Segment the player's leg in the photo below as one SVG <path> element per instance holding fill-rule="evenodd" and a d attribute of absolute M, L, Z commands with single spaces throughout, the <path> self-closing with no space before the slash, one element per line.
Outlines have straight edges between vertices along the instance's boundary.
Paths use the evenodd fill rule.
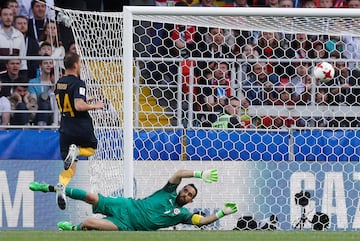
<path fill-rule="evenodd" d="M 79 154 L 79 149 L 76 144 L 72 144 L 68 147 L 68 151 L 67 154 L 65 158 L 63 158 L 64 162 L 64 170 L 68 170 L 74 163 L 76 161 Z"/>
<path fill-rule="evenodd" d="M 66 135 L 63 135 L 63 148 L 61 148 L 61 152 L 64 162 L 64 170 L 68 170 L 77 160 L 78 156 L 88 157 L 93 156 L 95 152 L 97 147 L 97 140 L 94 133 L 94 132 L 89 131 L 91 132 L 86 133 L 86 135 L 74 137 Z M 65 151 L 68 149 L 66 156 L 65 155 Z"/>
<path fill-rule="evenodd" d="M 115 224 L 108 220 L 104 219 L 92 218 L 88 218 L 80 225 L 81 229 L 89 230 L 93 230 L 112 231 L 117 231 L 119 230 L 117 226 Z"/>
<path fill-rule="evenodd" d="M 94 155 L 95 151 L 96 151 L 98 142 L 94 133 L 95 132 L 88 132 L 88 133 L 77 140 L 77 145 L 79 149 L 78 156 L 89 157 L 93 155 Z"/>
<path fill-rule="evenodd" d="M 76 136 L 71 136 L 67 134 L 60 132 L 60 148 L 61 156 L 63 160 L 64 164 L 64 170 L 68 170 L 77 159 L 78 154 L 79 150 L 76 144 L 75 144 L 78 137 Z"/>
<path fill-rule="evenodd" d="M 77 160 L 78 156 L 89 157 L 94 155 L 98 143 L 95 135 L 93 131 L 85 132 L 80 136 L 74 136 L 68 135 L 64 133 L 60 133 L 60 147 L 61 155 L 64 161 L 64 170 L 68 170 Z"/>
<path fill-rule="evenodd" d="M 71 199 L 83 201 L 89 204 L 96 206 L 99 202 L 99 198 L 98 194 L 90 193 L 89 193 L 84 190 L 76 188 L 66 187 L 64 191 L 65 195 L 71 198 Z M 29 189 L 33 191 L 50 192 L 57 192 L 57 186 L 50 185 L 46 183 L 32 182 L 29 185 Z"/>
<path fill-rule="evenodd" d="M 59 181 L 57 185 L 56 186 L 56 201 L 60 209 L 64 210 L 66 207 L 66 201 L 65 188 L 75 174 L 76 170 L 76 165 L 73 165 L 66 163 L 66 160 L 73 151 L 72 149 L 77 149 L 75 145 L 72 145 L 72 137 L 64 133 L 60 132 L 60 136 L 59 140 L 60 144 L 60 150 L 62 158 L 64 161 L 64 170 L 60 173 L 59 177 Z M 72 153 L 73 156 L 77 153 Z"/>
<path fill-rule="evenodd" d="M 64 161 L 64 170 L 60 173 L 59 178 L 59 182 L 56 189 L 56 200 L 59 207 L 62 210 L 66 208 L 66 201 L 65 188 L 71 180 L 75 174 L 76 170 L 76 162 L 78 156 L 85 156 L 87 157 L 93 155 L 96 149 L 97 145 L 97 140 L 93 132 L 91 132 L 86 135 L 77 137 L 71 136 L 60 132 L 60 149 L 62 157 Z M 68 147 L 68 153 L 66 151 Z M 79 149 L 78 144 L 80 147 Z"/>
<path fill-rule="evenodd" d="M 70 231 L 89 230 L 113 231 L 119 231 L 119 229 L 115 224 L 110 221 L 105 219 L 93 218 L 89 218 L 82 222 L 83 223 L 77 225 L 73 225 L 72 223 L 65 221 L 59 222 L 57 225 L 60 230 Z"/>

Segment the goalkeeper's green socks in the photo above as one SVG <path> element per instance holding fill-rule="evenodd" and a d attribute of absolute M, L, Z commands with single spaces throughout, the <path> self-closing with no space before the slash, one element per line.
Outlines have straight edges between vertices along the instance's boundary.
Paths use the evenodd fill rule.
<path fill-rule="evenodd" d="M 85 201 L 87 192 L 81 189 L 66 187 L 65 190 L 66 196 L 76 200 L 80 200 Z M 33 191 L 50 192 L 56 192 L 55 187 L 52 185 L 51 185 L 44 183 L 35 182 L 31 182 L 30 184 L 29 182 L 29 189 Z"/>
<path fill-rule="evenodd" d="M 71 198 L 76 200 L 80 200 L 85 201 L 87 192 L 81 189 L 66 187 L 65 191 L 66 195 L 67 196 Z"/>

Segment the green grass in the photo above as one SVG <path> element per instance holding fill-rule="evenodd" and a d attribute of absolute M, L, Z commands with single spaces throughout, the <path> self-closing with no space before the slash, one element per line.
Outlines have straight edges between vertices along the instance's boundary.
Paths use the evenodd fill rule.
<path fill-rule="evenodd" d="M 0 241 L 50 241 L 54 240 L 69 241 L 134 241 L 138 240 L 151 241 L 226 241 L 230 240 L 245 241 L 329 241 L 350 241 L 360 240 L 360 232 L 340 232 L 326 231 L 322 232 L 312 231 L 277 231 L 273 232 L 269 231 L 165 231 L 143 232 L 111 232 L 89 231 L 68 232 L 64 231 L 0 231 Z"/>

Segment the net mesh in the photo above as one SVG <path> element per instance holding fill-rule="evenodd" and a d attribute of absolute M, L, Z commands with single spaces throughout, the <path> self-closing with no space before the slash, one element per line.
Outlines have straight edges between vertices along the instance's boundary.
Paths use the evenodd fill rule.
<path fill-rule="evenodd" d="M 106 101 L 106 110 L 91 112 L 99 141 L 98 151 L 90 160 L 90 174 L 93 191 L 110 195 L 123 194 L 124 184 L 124 118 L 128 109 L 122 105 L 124 98 L 123 53 L 125 48 L 133 48 L 133 88 L 134 178 L 134 197 L 145 197 L 164 185 L 171 174 L 181 168 L 199 170 L 219 168 L 221 177 L 218 185 L 203 184 L 199 179 L 193 182 L 200 188 L 197 200 L 188 207 L 194 211 L 203 211 L 207 214 L 216 212 L 225 201 L 236 201 L 239 205 L 239 214 L 225 217 L 206 229 L 231 229 L 235 227 L 239 216 L 252 216 L 257 220 L 268 218 L 272 214 L 277 215 L 281 229 L 294 229 L 304 209 L 295 202 L 294 195 L 302 190 L 310 190 L 311 197 L 304 210 L 309 221 L 316 212 L 327 213 L 330 217 L 330 229 L 358 229 L 358 224 L 357 181 L 359 153 L 359 98 L 357 40 L 360 26 L 358 17 L 306 17 L 306 12 L 293 17 L 251 15 L 241 16 L 222 10 L 225 14 L 188 16 L 180 7 L 177 14 L 134 14 L 133 29 L 125 30 L 122 13 L 102 13 L 61 10 L 64 19 L 72 28 L 84 66 L 82 77 L 88 84 L 90 95 Z M 238 116 L 240 120 L 238 128 L 220 128 L 213 125 L 219 114 L 214 101 L 224 95 L 237 97 L 240 101 Z M 312 77 L 312 68 L 320 61 L 332 62 L 337 74 L 334 82 L 319 82 Z M 222 52 L 218 56 L 207 50 L 220 36 L 222 40 L 214 45 L 221 46 Z M 131 31 L 133 38 L 132 46 L 123 46 L 124 31 Z M 306 221 L 303 226 L 312 230 L 313 223 Z M 179 229 L 194 229 L 188 226 L 178 226 Z M 223 109 L 230 106 L 219 101 Z"/>
<path fill-rule="evenodd" d="M 121 59 L 123 47 L 121 42 L 123 31 L 123 20 L 121 14 L 112 14 L 86 13 L 78 11 L 63 11 L 60 20 L 67 22 L 71 18 L 71 25 L 77 48 L 77 50 L 81 57 L 83 66 L 81 76 L 86 81 L 88 88 L 87 96 L 104 101 L 105 106 L 104 110 L 91 111 L 94 122 L 95 131 L 99 141 L 98 148 L 94 156 L 90 158 L 89 165 L 89 169 L 93 191 L 98 192 L 102 192 L 106 195 L 114 194 L 112 195 L 120 194 L 123 181 L 122 176 L 122 163 L 123 149 L 122 145 L 123 107 L 123 89 Z"/>

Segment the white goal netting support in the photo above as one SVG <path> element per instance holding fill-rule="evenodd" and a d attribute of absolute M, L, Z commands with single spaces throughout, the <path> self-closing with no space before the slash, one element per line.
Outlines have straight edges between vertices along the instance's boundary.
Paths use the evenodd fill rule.
<path fill-rule="evenodd" d="M 234 229 L 240 217 L 247 216 L 259 221 L 274 215 L 278 218 L 278 227 L 285 230 L 298 228 L 311 230 L 326 223 L 321 215 L 325 213 L 329 220 L 328 228 L 332 230 L 356 230 L 360 228 L 359 189 L 360 170 L 359 91 L 360 13 L 354 9 L 291 9 L 163 7 L 125 7 L 123 13 L 107 13 L 85 12 L 60 9 L 60 20 L 71 26 L 84 65 L 82 77 L 88 84 L 91 95 L 106 101 L 106 110 L 92 112 L 100 147 L 89 163 L 92 189 L 108 195 L 119 194 L 141 198 L 162 187 L 173 173 L 180 168 L 201 170 L 215 167 L 219 169 L 221 179 L 215 184 L 205 184 L 198 180 L 190 180 L 199 187 L 199 194 L 194 202 L 188 205 L 190 209 L 208 214 L 215 212 L 226 201 L 236 201 L 240 211 L 211 225 L 207 229 Z M 316 81 L 311 75 L 312 68 L 321 60 L 332 63 L 336 71 L 334 79 L 327 82 Z M 228 114 L 235 110 L 234 119 L 228 119 L 225 126 L 218 122 L 224 111 Z M 179 225 L 178 229 L 194 228 Z M 299 197 L 303 193 L 310 194 Z"/>

